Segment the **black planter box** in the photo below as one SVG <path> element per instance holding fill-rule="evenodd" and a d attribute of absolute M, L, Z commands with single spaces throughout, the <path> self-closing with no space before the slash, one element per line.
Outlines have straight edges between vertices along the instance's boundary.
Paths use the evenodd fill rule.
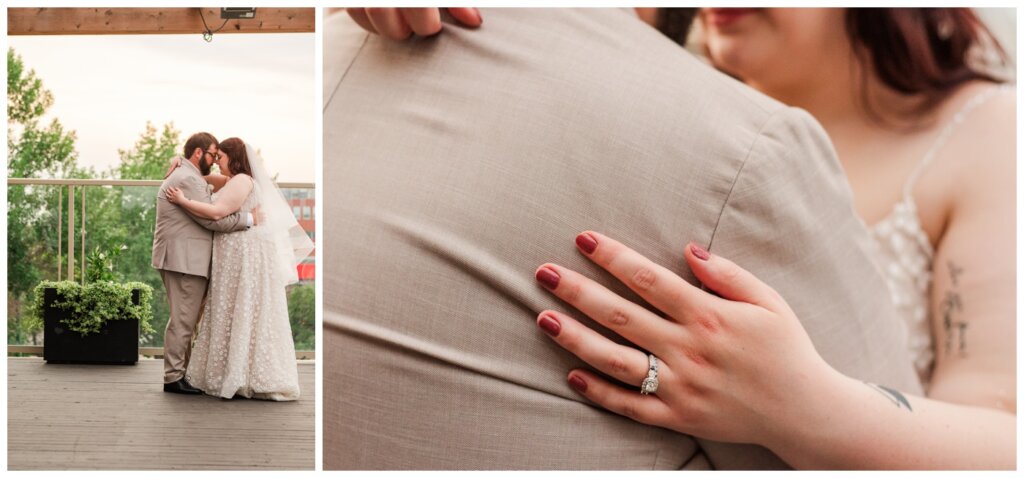
<path fill-rule="evenodd" d="M 108 321 L 99 332 L 83 336 L 77 332 L 65 329 L 61 324 L 61 320 L 67 318 L 70 312 L 51 306 L 57 299 L 57 289 L 48 287 L 44 294 L 44 358 L 47 363 L 77 363 L 134 365 L 138 360 L 139 323 L 137 319 Z M 131 299 L 136 306 L 140 301 L 140 289 L 134 289 Z"/>

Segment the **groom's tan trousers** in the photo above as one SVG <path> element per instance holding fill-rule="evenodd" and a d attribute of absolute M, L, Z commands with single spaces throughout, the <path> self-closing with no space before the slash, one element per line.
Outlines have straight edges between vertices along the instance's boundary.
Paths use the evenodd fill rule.
<path fill-rule="evenodd" d="M 164 333 L 164 383 L 171 383 L 183 378 L 188 363 L 191 341 L 205 303 L 208 281 L 206 277 L 164 270 L 160 270 L 170 308 L 170 316 Z"/>

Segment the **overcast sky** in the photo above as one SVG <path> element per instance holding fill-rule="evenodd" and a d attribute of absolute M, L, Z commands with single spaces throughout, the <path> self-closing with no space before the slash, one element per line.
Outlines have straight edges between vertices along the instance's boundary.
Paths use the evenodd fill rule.
<path fill-rule="evenodd" d="M 159 128 L 170 121 L 182 134 L 182 142 L 193 132 L 209 131 L 222 140 L 236 135 L 261 150 L 271 174 L 280 173 L 278 181 L 314 182 L 315 119 L 320 110 L 314 105 L 314 34 L 217 34 L 209 44 L 199 35 L 8 36 L 9 44 L 22 57 L 27 68 L 34 69 L 55 98 L 47 117 L 57 117 L 65 128 L 76 131 L 80 164 L 103 170 L 118 163 L 117 150 L 131 148 L 149 121 Z"/>

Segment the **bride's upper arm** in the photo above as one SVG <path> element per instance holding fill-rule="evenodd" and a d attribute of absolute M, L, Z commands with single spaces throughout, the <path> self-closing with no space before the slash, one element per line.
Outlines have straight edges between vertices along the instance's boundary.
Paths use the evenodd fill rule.
<path fill-rule="evenodd" d="M 1016 320 L 1015 157 L 1015 108 L 999 101 L 978 110 L 979 114 L 964 124 L 964 135 L 957 156 L 959 173 L 948 223 L 939 241 L 934 259 L 931 301 L 932 322 L 936 359 L 929 396 L 939 400 L 994 408 L 1015 412 L 1016 392 Z"/>
<path fill-rule="evenodd" d="M 239 209 L 253 188 L 253 181 L 249 176 L 240 174 L 230 179 L 221 190 L 217 198 L 216 205 L 223 208 L 224 215 L 228 215 L 233 212 Z"/>
<path fill-rule="evenodd" d="M 225 186 L 229 179 L 225 176 L 218 174 L 211 174 L 204 177 L 205 182 L 213 187 L 214 192 L 217 192 Z"/>

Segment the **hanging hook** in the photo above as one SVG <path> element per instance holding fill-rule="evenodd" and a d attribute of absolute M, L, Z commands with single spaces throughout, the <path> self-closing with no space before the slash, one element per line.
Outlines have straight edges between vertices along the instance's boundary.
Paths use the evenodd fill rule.
<path fill-rule="evenodd" d="M 205 30 L 202 34 L 203 39 L 208 43 L 212 42 L 214 33 L 219 31 L 225 26 L 228 21 L 226 18 L 222 24 L 222 25 L 215 30 L 211 30 L 205 21 L 205 17 L 203 13 L 203 8 L 199 6 L 198 10 Z"/>

